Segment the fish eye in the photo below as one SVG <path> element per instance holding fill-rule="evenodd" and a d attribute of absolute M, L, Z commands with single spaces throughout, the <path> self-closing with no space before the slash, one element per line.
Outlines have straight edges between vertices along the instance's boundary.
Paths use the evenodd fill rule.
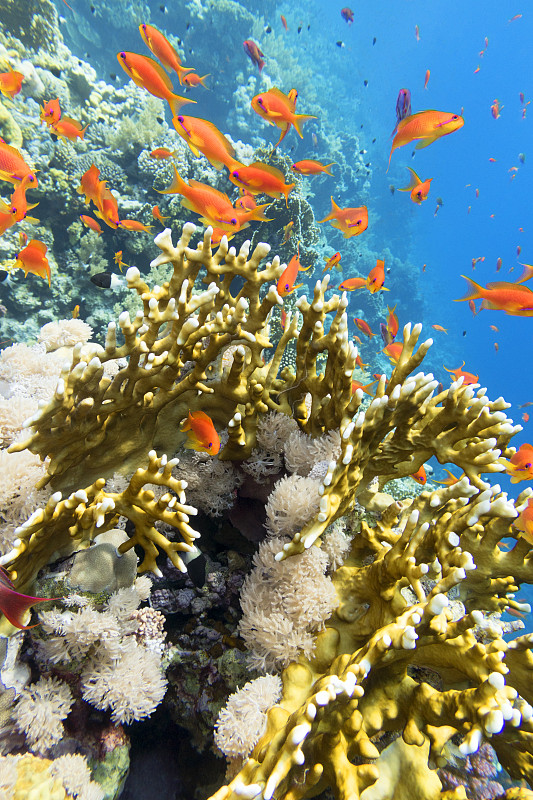
<path fill-rule="evenodd" d="M 458 115 L 453 115 L 452 118 L 452 120 L 457 120 L 459 118 Z"/>
<path fill-rule="evenodd" d="M 260 98 L 258 98 L 258 103 L 261 105 L 263 105 L 263 100 L 260 96 Z"/>
<path fill-rule="evenodd" d="M 236 218 L 232 218 L 230 221 L 231 224 L 233 225 L 237 225 L 237 220 Z"/>
<path fill-rule="evenodd" d="M 126 60 L 126 56 L 125 52 L 121 52 L 119 55 L 120 55 L 120 57 L 124 60 Z"/>
<path fill-rule="evenodd" d="M 178 116 L 178 120 L 181 124 L 182 123 L 184 122 L 184 117 L 182 116 Z"/>

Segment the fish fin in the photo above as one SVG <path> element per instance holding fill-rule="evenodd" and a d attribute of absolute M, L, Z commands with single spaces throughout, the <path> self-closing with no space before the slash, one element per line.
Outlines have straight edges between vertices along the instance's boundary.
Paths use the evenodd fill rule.
<path fill-rule="evenodd" d="M 167 189 L 163 190 L 155 190 L 159 193 L 166 194 L 183 194 L 187 191 L 189 187 L 187 183 L 183 180 L 179 174 L 175 165 L 173 164 L 174 173 L 174 177 L 172 183 Z"/>
<path fill-rule="evenodd" d="M 333 177 L 333 175 L 330 170 L 329 168 L 334 165 L 336 164 L 336 162 L 332 162 L 324 166 L 324 172 L 329 175 Z"/>
<path fill-rule="evenodd" d="M 466 295 L 464 297 L 454 300 L 454 302 L 459 302 L 468 300 L 473 299 L 478 299 L 483 297 L 483 287 L 475 282 L 470 278 L 466 276 L 462 275 L 462 276 L 469 284 Z"/>
<path fill-rule="evenodd" d="M 303 134 L 301 128 L 303 123 L 311 119 L 316 119 L 317 117 L 313 115 L 298 114 L 294 115 L 293 122 L 294 127 L 300 137 L 303 138 Z"/>
<path fill-rule="evenodd" d="M 411 167 L 407 167 L 411 174 L 410 183 L 406 187 L 400 188 L 398 186 L 398 191 L 411 191 L 417 186 L 422 183 L 422 182 L 417 174 Z"/>
<path fill-rule="evenodd" d="M 180 96 L 176 94 L 169 94 L 169 96 L 167 99 L 172 112 L 173 116 L 178 116 L 180 112 L 181 107 L 186 104 L 191 103 L 196 103 L 196 101 Z"/>
<path fill-rule="evenodd" d="M 438 136 L 431 136 L 433 137 L 428 137 L 420 140 L 415 146 L 415 150 L 419 150 L 424 148 L 430 145 L 434 142 L 440 137 Z"/>
<path fill-rule="evenodd" d="M 523 292 L 527 293 L 528 295 L 532 295 L 532 290 L 527 287 L 520 284 L 521 283 L 516 283 L 501 281 L 487 283 L 486 289 L 512 289 L 516 291 Z"/>

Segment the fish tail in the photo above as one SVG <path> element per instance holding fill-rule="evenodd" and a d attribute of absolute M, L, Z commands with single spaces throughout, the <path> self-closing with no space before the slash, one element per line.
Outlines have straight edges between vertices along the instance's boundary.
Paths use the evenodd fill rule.
<path fill-rule="evenodd" d="M 188 103 L 196 103 L 196 101 L 180 96 L 176 94 L 169 94 L 168 101 L 170 107 L 172 112 L 173 116 L 177 116 L 180 114 L 180 110 L 182 106 Z"/>
<path fill-rule="evenodd" d="M 455 300 L 455 302 L 468 301 L 466 300 L 483 298 L 483 287 L 478 284 L 470 278 L 466 276 L 462 275 L 462 277 L 468 282 L 468 286 L 467 293 L 462 297 Z"/>
<path fill-rule="evenodd" d="M 180 65 L 179 64 L 176 70 L 175 68 L 176 74 L 177 72 L 179 82 L 181 86 L 183 83 L 183 79 L 185 75 L 186 74 L 192 71 L 194 71 L 194 68 L 187 68 Z M 204 79 L 200 79 L 201 81 Z M 208 76 L 203 76 L 206 77 Z"/>
<path fill-rule="evenodd" d="M 262 221 L 274 221 L 271 219 L 266 217 L 265 213 L 263 209 L 271 205 L 270 203 L 266 203 L 256 207 L 250 214 L 248 218 L 249 220 Z"/>
<path fill-rule="evenodd" d="M 330 172 L 330 167 L 331 167 L 337 162 L 332 162 L 324 166 L 324 172 L 329 175 L 333 177 L 333 175 L 331 171 Z"/>
<path fill-rule="evenodd" d="M 286 203 L 286 207 L 288 207 L 288 196 L 289 194 L 295 186 L 295 183 L 291 183 L 293 184 L 289 184 L 285 185 L 284 192 Z"/>
<path fill-rule="evenodd" d="M 316 119 L 316 116 L 312 115 L 298 114 L 294 115 L 293 124 L 300 138 L 303 138 L 303 134 L 301 128 L 304 122 L 312 119 Z"/>
<path fill-rule="evenodd" d="M 398 186 L 398 191 L 410 191 L 421 183 L 420 179 L 416 172 L 411 168 L 407 167 L 411 174 L 410 183 L 406 187 L 400 188 Z"/>
<path fill-rule="evenodd" d="M 206 75 L 199 77 L 199 81 L 202 85 L 204 88 L 208 89 L 208 88 L 204 82 L 206 78 L 210 76 L 210 73 L 206 74 Z"/>
<path fill-rule="evenodd" d="M 336 215 L 340 208 L 335 202 L 333 196 L 331 196 L 331 210 L 329 214 L 324 218 L 322 220 L 318 220 L 319 223 L 331 220 L 336 219 Z"/>
<path fill-rule="evenodd" d="M 172 183 L 167 189 L 163 190 L 155 190 L 159 193 L 166 194 L 181 194 L 185 196 L 188 189 L 188 184 L 183 180 L 179 174 L 175 165 L 173 164 L 174 173 L 174 177 Z"/>

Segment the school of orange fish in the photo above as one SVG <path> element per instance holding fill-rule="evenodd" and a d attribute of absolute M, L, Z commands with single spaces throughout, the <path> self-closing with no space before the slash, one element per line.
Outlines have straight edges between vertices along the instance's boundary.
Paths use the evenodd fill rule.
<path fill-rule="evenodd" d="M 175 72 L 181 85 L 206 88 L 208 74 L 201 76 L 182 64 L 179 55 L 165 36 L 152 25 L 141 24 L 138 31 L 154 58 L 128 51 L 118 52 L 117 61 L 135 84 L 170 105 L 173 127 L 197 158 L 203 155 L 217 170 L 227 169 L 229 181 L 239 189 L 239 196 L 233 203 L 227 194 L 197 180 L 184 181 L 173 164 L 174 178 L 170 186 L 159 193 L 182 195 L 181 205 L 198 215 L 201 222 L 212 227 L 214 244 L 224 236 L 230 239 L 254 221 L 270 221 L 265 212 L 271 203 L 256 204 L 256 195 L 287 200 L 296 183 L 286 183 L 284 172 L 264 162 L 242 165 L 235 157 L 235 151 L 230 142 L 210 120 L 181 114 L 182 106 L 197 102 L 175 93 L 168 72 Z M 398 95 L 397 118 L 388 165 L 395 150 L 416 141 L 419 150 L 460 129 L 464 123 L 462 115 L 430 109 L 411 114 L 410 92 L 403 88 Z M 27 213 L 37 205 L 27 202 L 26 193 L 38 186 L 36 171 L 29 166 L 18 150 L 0 138 L 0 179 L 15 186 L 8 202 L 0 199 L 0 234 L 23 220 L 39 222 Z M 523 274 L 514 282 L 496 281 L 483 286 L 464 275 L 469 290 L 459 301 L 467 301 L 476 315 L 475 300 L 481 299 L 480 309 L 496 309 L 515 316 L 533 316 L 533 292 L 523 284 L 533 276 L 533 265 L 524 264 Z M 116 199 L 94 163 L 81 178 L 77 192 L 84 197 L 85 205 L 94 205 L 94 216 L 80 214 L 82 223 L 99 236 L 103 233 L 101 224 L 134 232 L 150 232 L 152 227 L 134 219 L 121 219 Z M 281 130 L 273 152 L 292 128 L 303 139 L 302 125 L 314 116 L 296 113 L 298 94 L 295 88 L 286 94 L 274 87 L 251 98 L 252 109 L 267 123 Z M 181 426 L 188 435 L 188 447 L 216 455 L 221 442 L 210 418 L 202 412 L 194 412 Z M 11 269 L 22 269 L 52 282 L 44 243 L 19 232 L 21 248 Z M 331 211 L 319 223 L 329 222 L 347 238 L 361 235 L 369 225 L 367 206 L 340 208 L 331 196 Z M 57 137 L 72 140 L 83 139 L 86 129 L 77 121 L 64 115 L 57 98 L 43 103 L 40 119 Z M 366 278 L 354 277 L 342 281 L 337 289 L 348 292 L 365 289 L 371 293 L 385 291 L 385 262 L 379 259 Z M 524 443 L 510 460 L 507 470 L 512 482 L 533 479 L 533 446 Z M 401 357 L 402 345 L 395 340 L 400 327 L 394 305 L 380 329 L 385 346 L 382 352 L 396 365 Z M 296 283 L 298 274 L 312 268 L 300 265 L 299 245 L 278 281 L 276 290 L 283 299 L 303 285 Z M 409 192 L 412 201 L 419 205 L 427 199 L 432 178 L 423 180 L 409 167 L 410 182 L 398 191 Z M 21 92 L 24 76 L 11 68 L 0 75 L 0 91 L 12 100 Z M 295 175 L 330 175 L 333 163 L 324 164 L 314 159 L 305 159 L 291 165 Z M 533 543 L 533 500 L 514 524 Z M 261 72 L 265 63 L 263 53 L 252 39 L 242 43 L 246 54 Z M 463 370 L 464 364 L 456 369 L 443 368 L 465 384 L 477 383 L 478 376 Z M 353 319 L 358 331 L 370 338 L 376 335 L 364 319 Z M 173 159 L 174 151 L 159 147 L 149 154 L 155 159 Z M 340 251 L 326 260 L 324 270 L 341 269 Z M 366 385 L 353 379 L 352 391 L 360 389 L 370 394 L 378 376 Z M 493 119 L 499 119 L 503 107 L 496 98 L 490 108 Z M 428 480 L 423 466 L 412 477 L 422 485 Z M 349 25 L 353 22 L 353 10 L 344 7 L 340 13 Z M 294 220 L 285 225 L 283 245 L 291 238 Z M 163 225 L 166 219 L 156 204 L 151 213 Z M 122 269 L 122 250 L 115 253 L 115 263 Z M 444 484 L 450 485 L 460 479 L 450 473 Z M 520 94 L 523 117 L 529 104 Z M 431 70 L 427 69 L 423 88 L 427 88 Z M 367 366 L 358 355 L 357 366 L 362 370 Z M 472 267 L 484 260 L 484 256 L 472 259 Z M 446 329 L 436 323 L 433 328 L 447 334 Z M 288 31 L 287 19 L 281 16 L 282 26 Z M 485 47 L 479 54 L 482 58 L 489 42 L 485 38 Z M 435 215 L 443 202 L 438 197 Z M 418 42 L 421 33 L 416 25 L 415 34 Z M 282 328 L 286 312 L 281 311 Z"/>

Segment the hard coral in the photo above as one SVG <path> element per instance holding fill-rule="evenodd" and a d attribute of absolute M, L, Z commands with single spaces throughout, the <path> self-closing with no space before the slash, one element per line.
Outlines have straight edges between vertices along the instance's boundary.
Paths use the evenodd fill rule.
<path fill-rule="evenodd" d="M 426 800 L 441 798 L 441 785 L 435 770 L 453 760 L 452 738 L 460 741 L 459 752 L 463 757 L 476 753 L 483 741 L 490 740 L 501 763 L 513 777 L 533 780 L 532 636 L 521 636 L 508 644 L 495 629 L 489 640 L 483 623 L 485 613 L 520 606 L 513 598 L 520 582 L 532 582 L 530 565 L 533 549 L 511 526 L 530 492 L 523 492 L 514 505 L 497 486 L 481 490 L 464 479 L 454 486 L 423 493 L 415 500 L 403 503 L 392 502 L 374 528 L 364 522 L 346 563 L 332 575 L 340 604 L 317 637 L 313 658 L 300 657 L 283 671 L 283 697 L 269 712 L 266 732 L 237 777 L 213 796 L 217 800 L 247 796 L 296 798 L 309 797 L 329 785 L 339 799 L 414 796 Z M 503 538 L 515 538 L 515 546 L 508 553 L 497 547 Z"/>

